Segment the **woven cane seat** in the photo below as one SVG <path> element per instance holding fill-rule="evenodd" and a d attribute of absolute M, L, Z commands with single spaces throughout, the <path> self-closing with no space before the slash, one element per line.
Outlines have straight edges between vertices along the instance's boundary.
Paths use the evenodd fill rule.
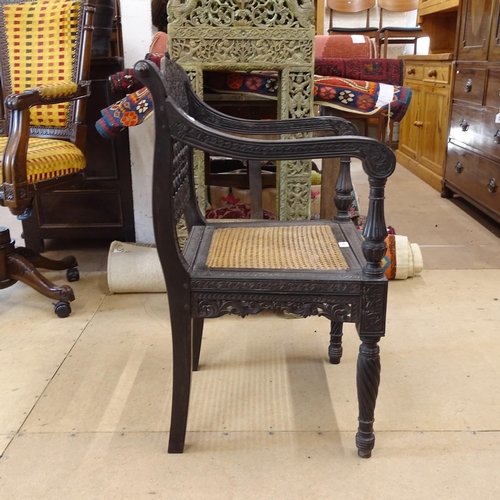
<path fill-rule="evenodd" d="M 29 142 L 27 158 L 27 168 L 28 182 L 31 184 L 42 181 L 51 179 L 79 171 L 84 169 L 86 164 L 85 157 L 81 150 L 71 142 L 61 140 L 34 138 L 30 138 Z M 7 143 L 8 137 L 0 137 L 0 150 L 4 151 Z M 3 182 L 3 175 L 2 168 L 0 168 L 0 182 Z M 0 167 L 3 167 L 3 158 L 0 154 Z"/>
<path fill-rule="evenodd" d="M 219 228 L 214 231 L 206 264 L 210 268 L 271 269 L 287 269 L 320 270 L 330 271 L 335 270 L 346 270 L 348 266 L 335 237 L 329 225 L 305 225 L 303 226 L 241 227 Z"/>

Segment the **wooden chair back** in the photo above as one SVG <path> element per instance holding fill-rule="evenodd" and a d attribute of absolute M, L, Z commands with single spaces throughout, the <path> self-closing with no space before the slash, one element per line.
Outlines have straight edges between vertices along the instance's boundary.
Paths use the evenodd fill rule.
<path fill-rule="evenodd" d="M 378 5 L 382 10 L 386 10 L 392 12 L 409 12 L 418 9 L 419 0 L 378 0 Z"/>
<path fill-rule="evenodd" d="M 327 4 L 330 9 L 341 12 L 346 13 L 357 13 L 366 10 L 370 9 L 376 5 L 376 0 L 327 0 Z"/>

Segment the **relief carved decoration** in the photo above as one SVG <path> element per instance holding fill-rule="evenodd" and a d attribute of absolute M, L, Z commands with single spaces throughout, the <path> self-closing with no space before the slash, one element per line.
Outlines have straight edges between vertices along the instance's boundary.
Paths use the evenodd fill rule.
<path fill-rule="evenodd" d="M 359 334 L 361 336 L 365 334 L 376 334 L 382 336 L 385 332 L 386 299 L 387 295 L 387 282 L 371 285 L 365 283 L 362 300 L 362 306 L 363 311 Z"/>
<path fill-rule="evenodd" d="M 193 316 L 203 318 L 213 318 L 228 314 L 235 314 L 241 317 L 265 311 L 277 312 L 282 311 L 306 317 L 313 315 L 324 316 L 333 321 L 346 322 L 356 321 L 359 315 L 358 303 L 350 296 L 337 296 L 333 297 L 319 296 L 309 296 L 305 301 L 303 296 L 258 294 L 243 294 L 193 293 L 192 298 Z"/>
<path fill-rule="evenodd" d="M 289 292 L 329 294 L 359 294 L 361 290 L 361 285 L 359 281 L 355 282 L 329 282 L 323 283 L 317 280 L 306 283 L 302 281 L 270 281 L 269 279 L 261 281 L 247 281 L 236 280 L 228 281 L 223 271 L 218 271 L 217 275 L 222 279 L 218 280 L 192 280 L 191 285 L 192 290 L 216 289 L 222 292 L 237 291 L 243 289 L 258 292 Z M 357 279 L 353 275 L 352 279 Z"/>
<path fill-rule="evenodd" d="M 178 24 L 197 27 L 274 27 L 293 28 L 308 27 L 314 24 L 314 3 L 309 0 L 171 0 L 168 4 L 169 27 Z"/>

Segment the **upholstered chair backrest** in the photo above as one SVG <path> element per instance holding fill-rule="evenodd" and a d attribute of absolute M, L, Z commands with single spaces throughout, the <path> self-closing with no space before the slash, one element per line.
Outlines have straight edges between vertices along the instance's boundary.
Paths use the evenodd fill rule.
<path fill-rule="evenodd" d="M 4 96 L 55 83 L 67 82 L 68 90 L 77 88 L 75 82 L 89 76 L 81 74 L 81 38 L 83 7 L 87 0 L 0 0 L 0 45 L 2 88 Z M 56 135 L 61 138 L 70 138 L 74 135 L 73 124 L 76 102 L 41 106 L 34 106 L 31 110 L 31 134 L 41 136 Z"/>

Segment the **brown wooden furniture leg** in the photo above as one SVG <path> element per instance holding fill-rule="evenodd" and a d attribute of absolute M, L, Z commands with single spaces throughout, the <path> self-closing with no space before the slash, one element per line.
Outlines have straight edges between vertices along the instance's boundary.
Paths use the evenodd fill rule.
<path fill-rule="evenodd" d="M 361 337 L 362 343 L 360 346 L 357 364 L 357 385 L 359 412 L 358 420 L 359 424 L 356 436 L 356 445 L 358 449 L 358 455 L 362 458 L 370 458 L 375 442 L 375 435 L 373 431 L 374 413 L 380 380 L 381 367 L 379 354 L 380 350 L 378 345 L 379 337 Z"/>
<path fill-rule="evenodd" d="M 63 270 L 73 268 L 78 266 L 78 262 L 74 256 L 66 256 L 62 259 L 58 260 L 48 258 L 39 254 L 39 253 L 24 247 L 16 247 L 15 252 L 20 255 L 30 262 L 37 268 L 41 268 L 51 270 Z"/>
<path fill-rule="evenodd" d="M 331 321 L 330 342 L 328 351 L 329 359 L 331 364 L 339 364 L 343 353 L 342 343 L 343 329 L 343 322 Z"/>
<path fill-rule="evenodd" d="M 70 302 L 75 299 L 73 291 L 69 285 L 56 286 L 39 272 L 34 265 L 21 255 L 14 253 L 7 256 L 7 269 L 9 274 L 12 279 L 23 282 L 43 295 L 51 299 L 59 301 Z"/>

